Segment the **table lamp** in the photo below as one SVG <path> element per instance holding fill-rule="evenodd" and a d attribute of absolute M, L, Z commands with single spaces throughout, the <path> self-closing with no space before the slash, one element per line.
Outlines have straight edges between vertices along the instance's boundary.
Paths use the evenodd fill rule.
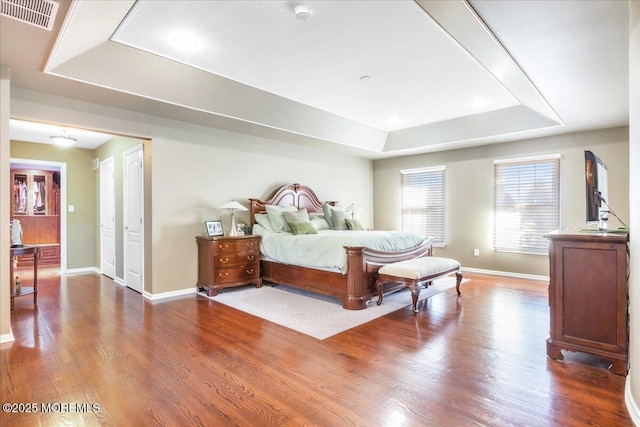
<path fill-rule="evenodd" d="M 238 234 L 236 227 L 235 218 L 235 211 L 248 211 L 248 209 L 243 206 L 235 200 L 231 200 L 218 208 L 218 209 L 223 210 L 231 210 L 231 223 L 230 230 L 227 235 L 230 236 L 237 236 Z"/>
<path fill-rule="evenodd" d="M 359 212 L 363 210 L 355 204 L 352 204 L 346 208 L 345 211 L 351 213 L 351 219 L 356 219 L 358 215 Z"/>

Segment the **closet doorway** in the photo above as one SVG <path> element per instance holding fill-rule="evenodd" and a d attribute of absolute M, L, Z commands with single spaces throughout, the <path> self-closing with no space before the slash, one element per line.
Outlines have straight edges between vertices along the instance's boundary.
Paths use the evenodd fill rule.
<path fill-rule="evenodd" d="M 27 159 L 11 158 L 10 163 L 11 174 L 10 211 L 11 219 L 17 219 L 22 229 L 22 245 L 39 245 L 38 260 L 38 266 L 58 267 L 62 270 L 66 269 L 65 247 L 66 243 L 66 216 L 63 208 L 66 204 L 66 163 Z M 17 257 L 16 267 L 27 267 L 32 266 L 33 260 L 31 256 Z"/>

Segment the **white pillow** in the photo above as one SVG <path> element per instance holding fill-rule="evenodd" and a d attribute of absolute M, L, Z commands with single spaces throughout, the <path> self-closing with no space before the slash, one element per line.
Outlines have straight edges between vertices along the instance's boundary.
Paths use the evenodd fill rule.
<path fill-rule="evenodd" d="M 325 230 L 329 230 L 332 228 L 331 227 L 327 221 L 323 218 L 317 218 L 311 217 L 310 221 L 312 225 L 316 230 L 316 231 Z"/>
<path fill-rule="evenodd" d="M 332 214 L 333 229 L 338 230 L 347 230 L 348 228 L 346 221 L 346 219 L 350 219 L 350 214 L 341 209 L 331 208 Z"/>
<path fill-rule="evenodd" d="M 274 234 L 272 233 L 274 232 L 258 223 L 255 223 L 252 229 L 252 235 L 258 235 L 262 236 L 270 234 Z"/>
<path fill-rule="evenodd" d="M 284 217 L 287 222 L 309 222 L 309 216 L 306 208 L 304 208 L 297 211 L 290 212 L 288 211 L 283 212 Z"/>
<path fill-rule="evenodd" d="M 255 222 L 263 227 L 267 230 L 273 232 L 273 229 L 271 223 L 267 214 L 258 214 L 258 213 L 254 215 L 254 218 Z"/>

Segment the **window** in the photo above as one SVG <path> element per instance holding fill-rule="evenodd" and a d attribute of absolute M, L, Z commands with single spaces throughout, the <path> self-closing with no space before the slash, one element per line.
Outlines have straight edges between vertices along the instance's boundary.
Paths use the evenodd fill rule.
<path fill-rule="evenodd" d="M 540 157 L 494 161 L 494 246 L 496 250 L 535 254 L 548 254 L 548 241 L 543 237 L 546 233 L 559 228 L 559 181 L 560 155 Z"/>
<path fill-rule="evenodd" d="M 445 166 L 438 166 L 426 168 L 406 170 L 401 170 L 401 218 L 402 230 L 414 232 L 425 237 L 434 238 L 434 246 L 444 246 L 445 240 Z"/>

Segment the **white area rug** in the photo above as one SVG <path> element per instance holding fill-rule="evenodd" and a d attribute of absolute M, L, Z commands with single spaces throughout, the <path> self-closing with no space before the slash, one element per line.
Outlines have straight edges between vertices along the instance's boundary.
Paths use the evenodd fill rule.
<path fill-rule="evenodd" d="M 405 289 L 385 296 L 383 302 L 379 307 L 376 303 L 377 297 L 372 298 L 365 310 L 344 310 L 340 302 L 332 298 L 280 285 L 273 287 L 266 285 L 260 288 L 246 286 L 226 289 L 210 299 L 316 338 L 322 340 L 339 333 L 404 307 L 411 305 L 411 295 L 409 290 Z M 455 277 L 449 276 L 437 280 L 427 289 L 422 289 L 419 300 L 421 300 L 455 287 Z M 206 296 L 206 292 L 198 294 Z M 463 283 L 469 280 L 464 278 Z"/>

